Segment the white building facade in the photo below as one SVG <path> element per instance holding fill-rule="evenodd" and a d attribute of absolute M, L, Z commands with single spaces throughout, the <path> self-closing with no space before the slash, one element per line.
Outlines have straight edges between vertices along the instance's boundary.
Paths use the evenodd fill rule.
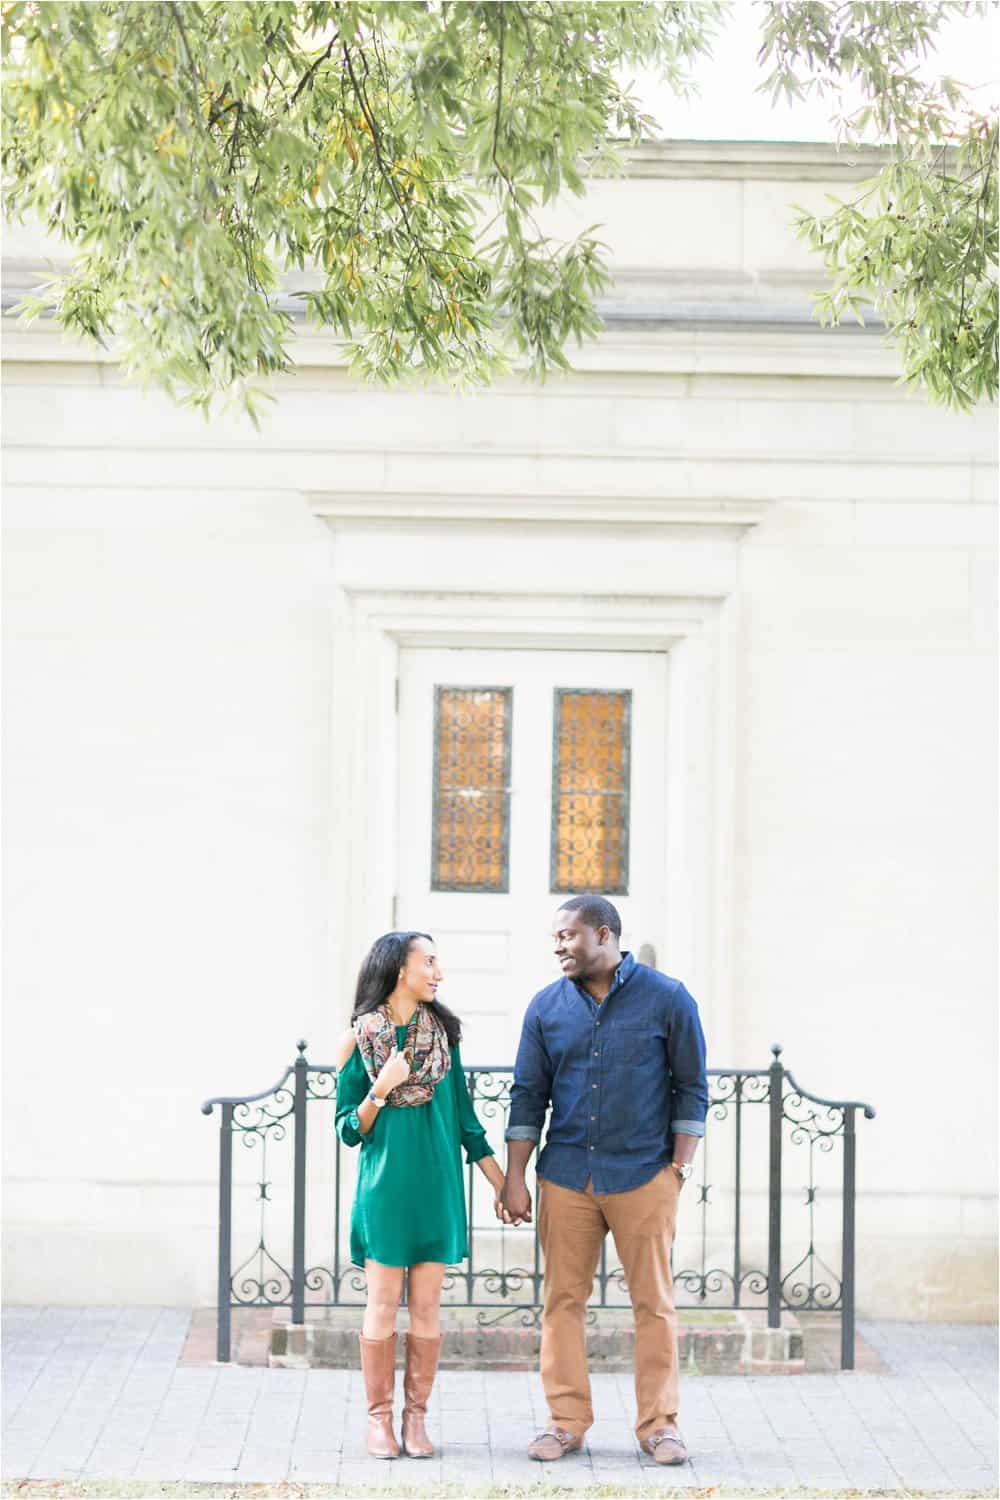
<path fill-rule="evenodd" d="M 628 945 L 683 979 L 700 1004 L 713 1066 L 765 1067 L 775 1040 L 802 1083 L 822 1096 L 870 1100 L 880 1113 L 859 1135 L 858 1296 L 861 1314 L 970 1319 L 995 1315 L 996 544 L 994 412 L 956 417 L 897 384 L 897 362 L 873 330 L 819 331 L 808 312 L 822 273 L 791 233 L 792 204 L 817 204 L 871 171 L 827 147 L 679 143 L 643 149 L 625 179 L 599 182 L 553 226 L 602 222 L 616 277 L 603 335 L 543 388 L 512 378 L 483 393 L 369 389 L 349 377 L 335 341 L 306 330 L 261 433 L 234 419 L 202 419 L 125 385 L 112 362 L 40 325 L 6 332 L 6 1280 L 12 1301 L 209 1303 L 214 1294 L 216 1140 L 199 1101 L 270 1084 L 303 1036 L 321 1061 L 346 1023 L 359 958 L 389 926 L 428 928 L 437 939 L 468 1062 L 510 1063 L 527 999 L 554 975 L 548 928 L 561 892 L 595 876 L 622 909 Z M 31 240 L 9 234 L 9 280 L 15 286 L 37 263 Z M 590 844 L 566 834 L 571 813 L 598 798 Z"/>

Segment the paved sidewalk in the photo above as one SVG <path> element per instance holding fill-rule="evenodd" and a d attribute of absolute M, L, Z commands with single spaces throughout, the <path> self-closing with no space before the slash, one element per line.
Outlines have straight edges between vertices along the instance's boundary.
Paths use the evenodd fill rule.
<path fill-rule="evenodd" d="M 353 1487 L 524 1484 L 582 1492 L 597 1482 L 630 1494 L 670 1488 L 867 1490 L 990 1493 L 996 1489 L 997 1330 L 979 1326 L 867 1323 L 861 1330 L 890 1371 L 763 1378 L 693 1376 L 683 1381 L 681 1423 L 694 1460 L 682 1469 L 658 1469 L 638 1451 L 632 1432 L 633 1396 L 630 1377 L 606 1374 L 594 1377 L 596 1421 L 583 1452 L 546 1467 L 525 1458 L 524 1445 L 546 1418 L 538 1375 L 469 1371 L 441 1372 L 427 1423 L 442 1452 L 434 1461 L 368 1461 L 363 1452 L 363 1396 L 359 1372 L 178 1365 L 191 1314 L 173 1309 L 8 1308 L 4 1324 L 4 1478 L 245 1482 L 289 1480 Z"/>

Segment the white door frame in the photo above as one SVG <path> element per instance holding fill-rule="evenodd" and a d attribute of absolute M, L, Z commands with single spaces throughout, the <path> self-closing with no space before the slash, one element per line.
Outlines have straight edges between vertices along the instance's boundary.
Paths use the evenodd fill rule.
<path fill-rule="evenodd" d="M 665 551 L 665 591 L 634 593 L 592 585 L 555 592 L 481 586 L 466 572 L 459 590 L 452 579 L 428 578 L 429 587 L 407 585 L 396 569 L 383 567 L 384 548 L 394 546 L 395 517 L 329 515 L 319 499 L 313 507 L 334 532 L 334 570 L 337 577 L 333 631 L 331 867 L 331 968 L 339 990 L 324 1018 L 326 1046 L 346 1020 L 359 959 L 375 935 L 392 927 L 394 918 L 398 762 L 396 700 L 399 650 L 402 646 L 665 651 L 669 652 L 666 777 L 667 899 L 665 952 L 656 954 L 659 966 L 685 979 L 711 1023 L 716 1047 L 721 1053 L 732 1037 L 729 1013 L 733 862 L 734 680 L 739 542 L 749 523 L 747 515 L 700 527 L 663 524 L 654 539 Z M 420 537 L 430 556 L 443 526 L 454 548 L 456 531 L 470 530 L 467 553 L 473 575 L 484 542 L 473 521 L 450 518 L 424 521 Z M 493 555 L 481 569 L 493 584 L 498 571 Z M 683 567 L 684 544 L 695 533 L 689 569 Z M 694 587 L 671 587 L 680 572 Z M 644 526 L 643 549 L 651 544 Z"/>

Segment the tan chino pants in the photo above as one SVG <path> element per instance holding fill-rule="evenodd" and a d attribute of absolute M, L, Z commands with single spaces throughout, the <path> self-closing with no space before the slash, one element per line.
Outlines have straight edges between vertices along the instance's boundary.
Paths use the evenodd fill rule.
<path fill-rule="evenodd" d="M 581 1193 L 539 1178 L 538 1229 L 545 1262 L 541 1358 L 541 1375 L 552 1424 L 581 1436 L 594 1420 L 585 1344 L 585 1314 L 606 1233 L 610 1230 L 621 1261 L 635 1319 L 636 1435 L 641 1439 L 676 1420 L 678 1404 L 677 1336 L 670 1260 L 681 1180 L 669 1165 L 635 1191 L 596 1195 L 590 1181 Z"/>

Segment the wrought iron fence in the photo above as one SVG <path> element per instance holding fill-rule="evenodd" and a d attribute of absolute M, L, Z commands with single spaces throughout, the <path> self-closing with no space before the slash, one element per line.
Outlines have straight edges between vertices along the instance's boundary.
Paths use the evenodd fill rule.
<path fill-rule="evenodd" d="M 842 1369 L 854 1368 L 856 1111 L 871 1119 L 875 1109 L 859 1101 L 827 1100 L 805 1091 L 781 1061 L 782 1047 L 775 1045 L 767 1069 L 711 1069 L 708 1124 L 674 1245 L 673 1270 L 677 1307 L 766 1310 L 768 1327 L 779 1328 L 782 1310 L 840 1312 Z M 307 1061 L 303 1040 L 296 1060 L 272 1087 L 252 1096 L 211 1098 L 201 1106 L 204 1114 L 220 1109 L 217 1359 L 230 1360 L 232 1310 L 253 1306 L 290 1307 L 293 1324 L 304 1322 L 306 1307 L 335 1307 L 364 1302 L 364 1272 L 350 1262 L 344 1241 L 354 1180 L 333 1127 L 337 1069 Z M 448 1268 L 442 1301 L 478 1309 L 477 1320 L 483 1326 L 509 1318 L 538 1323 L 542 1298 L 543 1264 L 535 1227 L 505 1227 L 477 1212 L 477 1202 L 493 1204 L 486 1181 L 468 1166 L 468 1266 Z M 510 1099 L 511 1068 L 470 1066 L 465 1069 L 473 1102 L 499 1156 Z M 589 1314 L 592 1321 L 601 1308 L 629 1305 L 621 1267 L 609 1262 L 605 1241 Z M 320 1105 L 328 1116 L 321 1132 L 310 1119 Z M 291 1197 L 290 1209 L 271 1195 L 276 1186 Z M 327 1192 L 326 1209 L 317 1215 L 317 1196 Z M 312 1195 L 307 1222 L 307 1181 Z"/>

